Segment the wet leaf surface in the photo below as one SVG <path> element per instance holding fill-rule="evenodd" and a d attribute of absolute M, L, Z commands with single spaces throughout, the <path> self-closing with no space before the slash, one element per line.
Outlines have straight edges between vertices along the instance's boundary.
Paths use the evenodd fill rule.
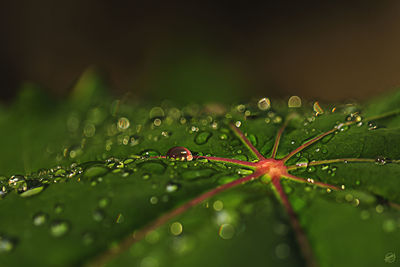
<path fill-rule="evenodd" d="M 400 232 L 400 110 L 400 92 L 360 105 L 329 105 L 310 103 L 294 98 L 287 103 L 266 99 L 227 107 L 179 106 L 166 101 L 155 105 L 138 104 L 109 97 L 95 73 L 86 72 L 78 83 L 72 96 L 64 101 L 51 99 L 32 86 L 27 86 L 16 103 L 0 110 L 2 156 L 0 163 L 0 266 L 77 266 L 90 265 L 155 267 L 160 266 L 286 266 L 383 266 L 398 263 Z"/>

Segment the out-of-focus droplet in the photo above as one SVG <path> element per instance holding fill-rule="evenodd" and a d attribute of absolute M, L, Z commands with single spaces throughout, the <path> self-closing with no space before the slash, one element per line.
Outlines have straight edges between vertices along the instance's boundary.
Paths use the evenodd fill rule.
<path fill-rule="evenodd" d="M 170 225 L 170 229 L 171 235 L 172 233 L 175 237 L 176 236 L 180 235 L 183 231 L 183 227 L 181 223 L 179 222 L 174 222 Z"/>
<path fill-rule="evenodd" d="M 318 101 L 316 101 L 313 105 L 313 109 L 317 116 L 318 115 L 323 114 L 324 112 L 324 111 L 320 105 Z"/>
<path fill-rule="evenodd" d="M 223 239 L 230 239 L 234 236 L 235 232 L 235 228 L 232 225 L 228 224 L 222 224 L 219 229 L 219 236 Z"/>
<path fill-rule="evenodd" d="M 5 253 L 11 252 L 14 248 L 15 246 L 15 242 L 9 238 L 5 236 L 1 235 L 0 236 L 0 254 Z"/>
<path fill-rule="evenodd" d="M 65 221 L 57 221 L 53 222 L 50 228 L 51 234 L 55 237 L 60 237 L 65 235 L 69 230 L 69 224 Z"/>
<path fill-rule="evenodd" d="M 302 103 L 301 98 L 297 96 L 291 96 L 288 101 L 288 107 L 291 108 L 297 108 L 301 107 Z"/>
<path fill-rule="evenodd" d="M 119 129 L 121 130 L 125 130 L 129 128 L 130 127 L 130 123 L 129 119 L 128 119 L 125 117 L 121 117 L 120 119 L 119 117 L 118 123 L 118 125 L 117 123 Z"/>
<path fill-rule="evenodd" d="M 47 220 L 48 216 L 48 215 L 42 212 L 40 212 L 36 214 L 33 217 L 33 223 L 35 226 L 39 226 L 45 224 Z"/>
<path fill-rule="evenodd" d="M 258 102 L 258 108 L 263 111 L 265 111 L 269 109 L 270 109 L 271 105 L 270 99 L 268 98 L 261 98 Z"/>

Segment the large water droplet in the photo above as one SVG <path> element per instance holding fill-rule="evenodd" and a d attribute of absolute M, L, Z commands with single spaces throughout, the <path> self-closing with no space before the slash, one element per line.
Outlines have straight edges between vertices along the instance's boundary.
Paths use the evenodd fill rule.
<path fill-rule="evenodd" d="M 168 150 L 167 155 L 168 158 L 171 158 L 177 160 L 186 161 L 184 160 L 189 161 L 193 160 L 193 156 L 191 152 L 191 151 L 186 148 L 181 146 L 176 146 L 178 147 L 174 147 Z"/>
<path fill-rule="evenodd" d="M 69 224 L 65 221 L 60 220 L 58 221 L 54 221 L 51 225 L 50 229 L 51 233 L 54 237 L 60 237 L 65 235 L 69 230 Z"/>
<path fill-rule="evenodd" d="M 212 135 L 212 133 L 207 131 L 202 131 L 197 133 L 194 140 L 196 144 L 201 145 L 205 144 L 209 140 Z"/>

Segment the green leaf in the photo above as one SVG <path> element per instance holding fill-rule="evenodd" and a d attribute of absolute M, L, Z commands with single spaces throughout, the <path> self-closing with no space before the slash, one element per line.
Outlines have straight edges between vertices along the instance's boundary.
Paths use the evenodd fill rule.
<path fill-rule="evenodd" d="M 271 107 L 251 102 L 230 107 L 221 104 L 179 106 L 166 101 L 153 105 L 132 103 L 109 97 L 99 76 L 91 69 L 83 75 L 69 99 L 61 102 L 46 96 L 35 86 L 28 85 L 14 105 L 0 109 L 0 116 L 2 156 L 0 162 L 0 266 L 242 266 L 248 264 L 260 266 L 378 266 L 398 262 L 400 233 L 400 178 L 400 127 L 400 92 L 363 105 L 323 105 L 314 113 L 311 103 L 303 103 L 302 107 L 290 108 L 283 101 L 271 101 Z"/>

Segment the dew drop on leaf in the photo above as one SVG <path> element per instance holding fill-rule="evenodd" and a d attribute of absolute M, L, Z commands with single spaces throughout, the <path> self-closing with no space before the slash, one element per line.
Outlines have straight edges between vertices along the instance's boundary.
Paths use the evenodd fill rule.
<path fill-rule="evenodd" d="M 182 176 L 183 179 L 187 179 L 189 180 L 203 178 L 208 178 L 212 176 L 215 172 L 215 170 L 211 169 L 194 169 L 190 170 L 183 172 L 181 176 Z"/>
<path fill-rule="evenodd" d="M 163 163 L 158 161 L 147 161 L 149 162 L 145 162 L 138 164 L 138 167 L 143 171 L 147 173 L 159 174 L 163 174 L 165 171 L 167 166 Z"/>
<path fill-rule="evenodd" d="M 40 187 L 35 187 L 28 190 L 20 194 L 20 196 L 24 198 L 26 197 L 30 197 L 38 194 L 43 191 L 44 187 L 42 186 L 38 186 Z"/>
<path fill-rule="evenodd" d="M 15 245 L 15 241 L 14 241 L 7 237 L 2 235 L 0 235 L 0 254 L 5 253 L 11 252 L 14 249 Z"/>
<path fill-rule="evenodd" d="M 219 229 L 219 236 L 223 239 L 230 239 L 234 236 L 235 232 L 235 228 L 230 224 L 222 224 Z"/>
<path fill-rule="evenodd" d="M 170 226 L 170 231 L 172 235 L 176 236 L 180 235 L 183 231 L 183 227 L 181 223 L 179 222 L 173 222 Z"/>
<path fill-rule="evenodd" d="M 54 207 L 54 211 L 57 215 L 58 214 L 62 213 L 64 209 L 64 205 L 60 203 L 59 203 L 55 205 Z"/>
<path fill-rule="evenodd" d="M 378 128 L 376 122 L 372 121 L 369 121 L 368 124 L 368 130 L 374 130 Z"/>
<path fill-rule="evenodd" d="M 297 108 L 301 107 L 302 103 L 301 98 L 297 96 L 291 96 L 288 101 L 288 107 L 291 108 Z"/>
<path fill-rule="evenodd" d="M 109 198 L 105 197 L 103 197 L 99 199 L 98 203 L 98 207 L 100 208 L 104 208 L 108 206 L 110 201 Z"/>
<path fill-rule="evenodd" d="M 255 135 L 253 134 L 249 134 L 248 137 L 249 141 L 251 142 L 253 146 L 256 146 L 257 144 L 257 139 Z"/>
<path fill-rule="evenodd" d="M 382 156 L 378 156 L 375 160 L 375 163 L 379 165 L 385 165 L 388 161 L 386 158 Z"/>
<path fill-rule="evenodd" d="M 129 119 L 128 119 L 125 117 L 121 117 L 120 119 L 119 117 L 118 123 L 118 125 L 117 123 L 119 129 L 121 130 L 125 130 L 129 128 L 130 127 L 130 123 Z"/>
<path fill-rule="evenodd" d="M 206 144 L 209 139 L 212 135 L 212 133 L 207 131 L 202 131 L 197 133 L 194 140 L 196 144 L 201 145 Z"/>
<path fill-rule="evenodd" d="M 173 147 L 170 149 L 168 151 L 166 155 L 169 159 L 170 158 L 177 160 L 185 161 L 189 161 L 193 160 L 193 156 L 191 152 L 191 151 L 186 148 L 181 146 L 176 146 L 178 147 Z"/>
<path fill-rule="evenodd" d="M 95 209 L 97 210 L 94 210 L 92 216 L 93 216 L 93 220 L 97 222 L 101 222 L 105 217 L 105 215 L 103 211 L 104 210 L 99 209 Z"/>
<path fill-rule="evenodd" d="M 82 237 L 82 241 L 84 245 L 89 245 L 93 243 L 94 241 L 94 236 L 93 234 L 89 232 L 84 232 L 86 233 L 83 233 Z"/>
<path fill-rule="evenodd" d="M 48 215 L 42 212 L 38 212 L 40 213 L 36 213 L 33 217 L 33 225 L 38 226 L 45 224 L 48 218 Z"/>
<path fill-rule="evenodd" d="M 258 101 L 257 105 L 260 110 L 265 111 L 269 109 L 270 109 L 271 105 L 270 99 L 268 98 L 262 98 Z"/>
<path fill-rule="evenodd" d="M 93 166 L 91 167 L 90 167 L 84 171 L 83 177 L 90 179 L 92 179 L 103 176 L 109 172 L 109 171 L 106 167 L 100 166 Z"/>
<path fill-rule="evenodd" d="M 313 105 L 313 109 L 317 116 L 318 115 L 323 114 L 324 112 L 324 111 L 321 106 L 320 106 L 318 101 L 316 101 Z"/>
<path fill-rule="evenodd" d="M 171 193 L 177 191 L 180 187 L 180 185 L 179 184 L 170 182 L 170 184 L 169 182 L 166 186 L 166 192 Z"/>
<path fill-rule="evenodd" d="M 58 220 L 60 221 L 55 221 L 51 224 L 50 231 L 52 235 L 52 236 L 56 237 L 60 237 L 65 235 L 69 230 L 69 225 L 66 221 Z"/>
<path fill-rule="evenodd" d="M 8 182 L 10 186 L 18 192 L 23 192 L 27 190 L 27 184 L 24 176 L 22 175 L 12 175 Z"/>
<path fill-rule="evenodd" d="M 145 150 L 141 152 L 141 156 L 146 157 L 156 157 L 161 155 L 158 151 L 150 149 L 146 149 L 148 150 Z"/>
<path fill-rule="evenodd" d="M 296 162 L 296 166 L 299 167 L 298 170 L 303 171 L 305 171 L 308 166 L 309 160 L 307 158 L 303 157 L 301 158 Z"/>

